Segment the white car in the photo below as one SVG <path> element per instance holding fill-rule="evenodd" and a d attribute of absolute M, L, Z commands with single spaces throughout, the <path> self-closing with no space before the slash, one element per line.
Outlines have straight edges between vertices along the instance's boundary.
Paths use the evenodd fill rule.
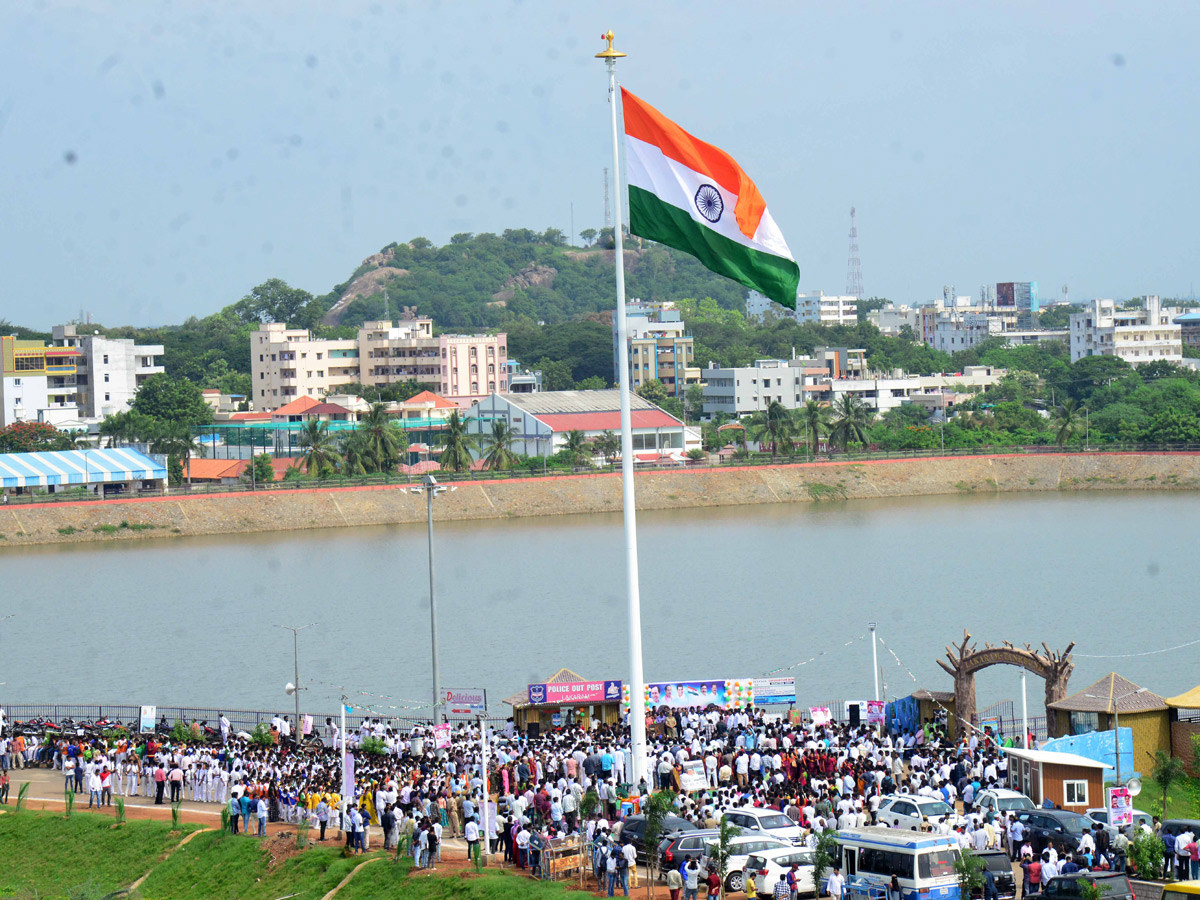
<path fill-rule="evenodd" d="M 785 877 L 793 863 L 798 864 L 797 875 L 797 895 L 816 894 L 814 879 L 814 864 L 815 850 L 793 848 L 769 850 L 750 856 L 746 864 L 746 869 L 754 873 L 755 891 L 759 898 L 773 898 L 773 889 L 780 877 Z"/>
<path fill-rule="evenodd" d="M 1016 811 L 1034 809 L 1036 806 L 1030 798 L 1019 792 L 1006 789 L 995 788 L 981 791 L 977 796 L 974 805 L 978 811 L 991 810 L 1001 815 L 1010 811 Z"/>
<path fill-rule="evenodd" d="M 940 798 L 909 794 L 896 794 L 883 799 L 878 810 L 877 824 L 895 828 L 919 831 L 925 820 L 934 825 L 945 822 L 952 827 L 966 824 L 966 820 Z"/>
<path fill-rule="evenodd" d="M 744 885 L 744 873 L 748 857 L 779 850 L 796 850 L 790 842 L 761 833 L 741 834 L 731 840 L 730 855 L 726 864 L 725 889 L 729 892 L 742 892 Z M 702 868 L 706 873 L 712 866 L 712 851 L 718 842 L 711 838 L 705 841 L 705 851 L 701 862 Z"/>
<path fill-rule="evenodd" d="M 1109 824 L 1109 810 L 1105 808 L 1093 808 L 1086 810 L 1085 816 L 1095 822 L 1101 824 L 1110 834 L 1115 835 L 1117 831 L 1116 827 Z M 1152 828 L 1153 820 L 1152 815 L 1140 810 L 1132 809 L 1133 829 L 1144 825 Z M 1128 836 L 1134 832 L 1126 826 L 1125 831 Z"/>
<path fill-rule="evenodd" d="M 797 823 L 779 810 L 753 807 L 742 807 L 726 810 L 722 815 L 722 819 L 741 829 L 743 834 L 759 832 L 788 843 L 799 844 L 803 842 L 803 832 Z"/>

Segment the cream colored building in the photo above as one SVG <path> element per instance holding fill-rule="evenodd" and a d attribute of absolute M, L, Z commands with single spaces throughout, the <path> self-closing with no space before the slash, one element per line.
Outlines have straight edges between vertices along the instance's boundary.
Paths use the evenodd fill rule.
<path fill-rule="evenodd" d="M 355 382 L 380 387 L 415 380 L 437 389 L 438 393 L 463 408 L 488 394 L 507 390 L 507 335 L 433 335 L 433 322 L 427 318 L 415 318 L 394 323 L 387 321 L 365 322 L 355 339 L 315 339 L 304 329 L 288 329 L 283 323 L 265 323 L 251 335 L 252 402 L 256 410 L 271 411 L 299 397 L 324 397 L 338 386 Z"/>

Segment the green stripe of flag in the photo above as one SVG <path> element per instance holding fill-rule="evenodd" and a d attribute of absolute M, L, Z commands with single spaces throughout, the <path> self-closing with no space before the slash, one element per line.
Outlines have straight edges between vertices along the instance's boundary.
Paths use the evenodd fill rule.
<path fill-rule="evenodd" d="M 661 200 L 658 196 L 642 188 L 630 185 L 629 190 L 630 230 L 633 234 L 662 243 L 695 256 L 704 266 L 747 287 L 758 291 L 789 309 L 795 309 L 799 278 L 798 264 L 791 260 L 747 247 L 697 223 L 687 212 Z"/>

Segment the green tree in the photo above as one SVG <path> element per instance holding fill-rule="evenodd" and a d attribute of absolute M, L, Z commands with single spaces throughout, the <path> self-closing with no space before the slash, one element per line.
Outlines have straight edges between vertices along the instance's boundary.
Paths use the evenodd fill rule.
<path fill-rule="evenodd" d="M 766 410 L 750 416 L 749 425 L 751 437 L 759 443 L 760 447 L 765 443 L 770 442 L 772 461 L 776 460 L 780 448 L 789 452 L 792 447 L 792 439 L 794 431 L 794 423 L 788 410 L 779 401 L 771 401 Z"/>
<path fill-rule="evenodd" d="M 834 403 L 831 414 L 832 420 L 829 431 L 830 441 L 846 451 L 852 443 L 867 444 L 867 430 L 870 425 L 872 414 L 863 402 L 846 392 Z"/>
<path fill-rule="evenodd" d="M 652 379 L 643 383 L 636 391 L 639 396 L 660 407 L 671 398 L 664 384 L 659 379 Z"/>
<path fill-rule="evenodd" d="M 272 459 L 269 453 L 262 453 L 254 456 L 241 477 L 242 482 L 253 484 L 267 484 L 275 481 L 275 471 L 272 463 Z"/>
<path fill-rule="evenodd" d="M 704 401 L 703 390 L 699 384 L 692 384 L 685 387 L 684 398 L 684 412 L 688 422 L 694 422 L 699 421 L 703 413 L 703 407 Z"/>
<path fill-rule="evenodd" d="M 719 821 L 717 841 L 713 844 L 709 854 L 720 881 L 719 897 L 724 897 L 730 859 L 733 854 L 734 846 L 732 841 L 742 833 L 741 828 L 730 823 L 723 815 Z"/>
<path fill-rule="evenodd" d="M 345 435 L 340 444 L 340 452 L 342 456 L 341 470 L 347 476 L 363 476 L 371 472 L 377 471 L 377 463 L 370 446 L 367 434 L 360 430 L 356 430 Z"/>
<path fill-rule="evenodd" d="M 151 376 L 140 386 L 130 406 L 134 412 L 163 421 L 180 423 L 191 426 L 208 424 L 213 421 L 213 410 L 205 401 L 199 388 L 186 378 L 173 378 L 163 372 Z"/>
<path fill-rule="evenodd" d="M 373 471 L 393 471 L 408 447 L 408 437 L 396 421 L 392 419 L 384 403 L 378 402 L 372 405 L 365 418 L 360 422 L 358 429 L 365 437 L 368 454 L 373 462 Z"/>
<path fill-rule="evenodd" d="M 661 790 L 651 794 L 643 806 L 643 813 L 645 817 L 644 844 L 646 848 L 657 848 L 662 838 L 666 819 L 673 809 L 677 794 L 670 790 Z M 658 858 L 657 852 L 649 852 L 645 854 L 647 897 L 653 897 L 653 868 Z"/>
<path fill-rule="evenodd" d="M 984 875 L 985 863 L 971 848 L 963 848 L 955 859 L 954 866 L 960 889 L 960 897 L 971 897 L 975 891 L 982 891 L 985 879 Z"/>
<path fill-rule="evenodd" d="M 596 229 L 592 228 L 586 228 L 579 233 L 580 238 L 582 239 L 585 246 L 590 246 L 596 238 L 598 233 Z"/>
<path fill-rule="evenodd" d="M 306 291 L 291 287 L 281 279 L 273 278 L 255 287 L 238 305 L 242 315 L 247 321 L 264 322 L 279 322 L 301 327 L 310 327 L 311 311 L 306 309 L 314 300 L 313 296 Z"/>
<path fill-rule="evenodd" d="M 150 442 L 150 452 L 167 455 L 180 461 L 187 483 L 191 485 L 190 459 L 194 456 L 204 457 L 207 448 L 196 438 L 189 426 L 181 421 L 160 421 L 153 432 Z"/>
<path fill-rule="evenodd" d="M 1154 751 L 1152 758 L 1151 775 L 1162 791 L 1162 819 L 1168 818 L 1167 807 L 1167 798 L 1169 789 L 1174 785 L 1182 781 L 1186 775 L 1182 759 L 1174 756 L 1167 750 L 1159 749 Z"/>
<path fill-rule="evenodd" d="M 608 385 L 607 381 L 599 376 L 592 375 L 575 384 L 576 389 L 581 390 L 600 390 L 607 389 Z"/>
<path fill-rule="evenodd" d="M 566 433 L 564 441 L 563 450 L 570 454 L 573 466 L 578 466 L 586 464 L 589 456 L 588 443 L 585 432 L 574 428 Z"/>
<path fill-rule="evenodd" d="M 471 451 L 477 447 L 477 437 L 469 432 L 470 418 L 461 416 L 456 409 L 449 416 L 440 437 L 442 448 L 440 459 L 440 466 L 443 470 L 456 472 L 469 471 L 473 461 Z"/>
<path fill-rule="evenodd" d="M 1071 397 L 1067 397 L 1054 411 L 1054 420 L 1056 427 L 1056 440 L 1059 446 L 1063 447 L 1080 427 L 1083 411 L 1078 401 Z"/>
<path fill-rule="evenodd" d="M 491 433 L 486 436 L 487 449 L 483 456 L 485 469 L 494 470 L 507 470 L 517 464 L 518 460 L 516 455 L 511 449 L 511 445 L 516 439 L 516 433 L 507 420 L 498 418 L 492 421 Z"/>
<path fill-rule="evenodd" d="M 820 437 L 823 433 L 827 433 L 830 426 L 830 412 L 829 407 L 814 399 L 808 399 L 798 411 L 797 409 L 800 430 L 805 430 L 811 454 L 816 455 Z"/>
<path fill-rule="evenodd" d="M 596 437 L 592 442 L 592 446 L 595 452 L 602 456 L 607 464 L 611 465 L 621 453 L 621 440 L 620 436 L 609 430 Z"/>
<path fill-rule="evenodd" d="M 330 430 L 327 422 L 311 419 L 306 421 L 299 433 L 299 444 L 301 455 L 307 474 L 322 478 L 335 474 L 341 462 L 337 438 Z"/>

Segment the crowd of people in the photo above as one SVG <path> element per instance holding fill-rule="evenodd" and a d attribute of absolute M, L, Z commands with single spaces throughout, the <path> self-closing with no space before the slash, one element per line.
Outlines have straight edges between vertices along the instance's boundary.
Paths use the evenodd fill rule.
<path fill-rule="evenodd" d="M 208 741 L 195 730 L 176 742 L 156 735 L 13 737 L 1 745 L 4 768 L 43 759 L 62 772 L 66 788 L 89 794 L 89 805 L 109 805 L 114 796 L 142 796 L 157 804 L 181 800 L 228 805 L 231 830 L 263 835 L 267 822 L 307 823 L 323 842 L 332 823 L 354 853 L 368 851 L 373 828 L 386 849 L 411 853 L 415 866 L 436 868 L 446 839 L 463 840 L 471 857 L 484 847 L 516 866 L 542 875 L 544 851 L 557 840 L 577 833 L 588 845 L 594 875 L 611 896 L 618 889 L 628 895 L 629 871 L 636 859 L 635 847 L 621 836 L 623 821 L 650 785 L 629 785 L 632 767 L 627 727 L 600 723 L 551 730 L 532 738 L 518 733 L 511 720 L 502 728 L 489 728 L 488 792 L 485 800 L 479 725 L 458 723 L 439 744 L 432 727 L 366 719 L 345 737 L 353 762 L 353 793 L 343 797 L 339 725 L 330 719 L 309 742 L 292 740 L 290 723 L 275 721 L 266 738 L 233 732 L 224 716 Z M 907 733 L 880 736 L 867 725 L 794 723 L 756 709 L 692 709 L 657 716 L 651 721 L 649 775 L 654 788 L 676 791 L 674 814 L 701 828 L 716 828 L 724 810 L 749 806 L 779 809 L 801 828 L 810 847 L 825 830 L 874 824 L 883 797 L 898 792 L 962 802 L 966 818 L 921 823 L 924 829 L 954 835 L 964 848 L 1005 850 L 1024 867 L 1026 893 L 1059 872 L 1122 867 L 1127 838 L 1097 829 L 1073 847 L 1053 840 L 1037 855 L 1015 817 L 974 806 L 981 791 L 1006 785 L 1007 759 L 992 739 L 973 731 L 952 743 L 934 721 Z M 683 868 L 675 886 L 690 896 L 705 886 L 711 873 Z M 685 771 L 695 772 L 699 763 L 704 773 L 705 790 L 684 791 Z"/>

